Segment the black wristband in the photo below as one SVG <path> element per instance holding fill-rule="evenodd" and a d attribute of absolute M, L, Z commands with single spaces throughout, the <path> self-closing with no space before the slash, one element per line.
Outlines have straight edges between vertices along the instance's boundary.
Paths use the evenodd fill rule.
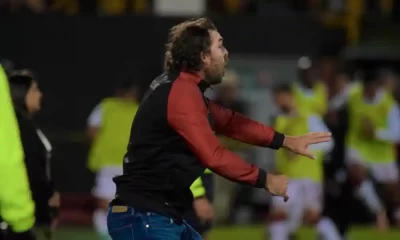
<path fill-rule="evenodd" d="M 261 169 L 259 169 L 258 177 L 255 184 L 254 183 L 254 187 L 259 188 L 266 188 L 266 186 L 267 174 L 265 170 Z"/>
<path fill-rule="evenodd" d="M 285 135 L 279 132 L 275 131 L 274 135 L 271 142 L 268 147 L 272 149 L 274 149 L 276 150 L 282 147 L 283 146 L 284 138 L 285 140 Z"/>

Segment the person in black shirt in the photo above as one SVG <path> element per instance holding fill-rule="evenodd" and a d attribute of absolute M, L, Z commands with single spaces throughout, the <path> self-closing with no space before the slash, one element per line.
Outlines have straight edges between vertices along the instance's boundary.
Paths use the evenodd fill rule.
<path fill-rule="evenodd" d="M 202 238 L 182 218 L 185 211 L 190 208 L 193 201 L 190 185 L 208 168 L 215 173 L 233 181 L 265 189 L 278 196 L 288 199 L 286 191 L 288 180 L 286 176 L 270 174 L 259 168 L 246 162 L 221 145 L 215 133 L 221 134 L 249 144 L 276 149 L 284 146 L 291 151 L 313 158 L 312 154 L 308 149 L 309 144 L 330 141 L 330 133 L 312 133 L 301 136 L 290 137 L 223 107 L 203 96 L 205 90 L 211 85 L 220 83 L 224 74 L 229 54 L 223 44 L 223 40 L 212 22 L 204 17 L 191 21 L 186 21 L 172 28 L 167 45 L 165 64 L 166 72 L 155 79 L 151 84 L 141 103 L 132 125 L 128 151 L 124 158 L 123 175 L 114 178 L 117 187 L 116 198 L 110 205 L 108 219 L 108 230 L 113 240 L 139 239 L 143 240 L 174 239 L 193 240 Z"/>
<path fill-rule="evenodd" d="M 362 219 L 372 220 L 372 215 L 367 209 L 368 201 L 366 205 L 358 195 L 357 186 L 349 171 L 349 169 L 345 161 L 345 142 L 349 126 L 348 97 L 354 89 L 358 88 L 360 83 L 351 83 L 347 73 L 344 69 L 339 69 L 333 82 L 330 88 L 331 96 L 329 102 L 329 109 L 327 114 L 324 119 L 335 141 L 334 147 L 328 158 L 324 163 L 325 191 L 324 216 L 327 217 L 323 220 L 327 223 L 332 220 L 341 236 L 345 239 L 349 229 L 353 223 Z M 377 222 L 378 227 L 387 225 L 386 219 L 383 215 L 378 215 Z M 353 209 L 353 214 L 349 215 L 347 209 Z"/>
<path fill-rule="evenodd" d="M 330 86 L 330 95 L 328 111 L 324 119 L 327 126 L 332 133 L 335 142 L 334 147 L 324 163 L 324 182 L 325 186 L 324 201 L 324 210 L 323 212 L 324 218 L 321 222 L 327 226 L 322 226 L 336 232 L 330 235 L 337 236 L 338 232 L 344 239 L 350 225 L 351 219 L 348 214 L 344 209 L 348 209 L 353 198 L 352 197 L 354 190 L 352 184 L 347 177 L 347 169 L 345 163 L 345 138 L 347 133 L 348 125 L 347 100 L 351 90 L 351 86 L 348 75 L 342 71 L 338 71 Z M 335 227 L 331 227 L 334 222 Z"/>
<path fill-rule="evenodd" d="M 33 114 L 40 111 L 42 94 L 38 86 L 31 73 L 26 70 L 14 72 L 9 78 L 11 95 L 14 105 L 19 127 L 22 145 L 23 145 L 25 165 L 28 177 L 33 200 L 35 204 L 35 216 L 36 220 L 35 225 L 39 228 L 43 228 L 45 236 L 50 239 L 56 223 L 56 211 L 59 206 L 59 195 L 55 190 L 53 182 L 50 175 L 50 161 L 52 146 L 41 130 L 37 128 L 32 118 Z M 24 240 L 27 238 L 7 228 L 6 239 L 19 239 Z"/>

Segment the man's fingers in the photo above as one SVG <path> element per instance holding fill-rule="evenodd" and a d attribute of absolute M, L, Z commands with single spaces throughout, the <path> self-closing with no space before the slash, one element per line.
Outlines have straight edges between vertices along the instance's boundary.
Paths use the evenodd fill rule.
<path fill-rule="evenodd" d="M 331 132 L 311 132 L 312 135 L 319 137 L 331 137 L 332 133 L 331 135 Z"/>
<path fill-rule="evenodd" d="M 314 144 L 318 143 L 327 142 L 331 140 L 331 133 L 329 132 L 314 132 L 309 134 L 310 138 L 308 138 L 308 144 Z"/>

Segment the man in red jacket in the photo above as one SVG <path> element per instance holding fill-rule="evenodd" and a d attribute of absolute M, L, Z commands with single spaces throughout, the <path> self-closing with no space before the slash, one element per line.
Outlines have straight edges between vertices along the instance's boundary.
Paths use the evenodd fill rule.
<path fill-rule="evenodd" d="M 249 144 L 276 149 L 284 147 L 296 153 L 312 157 L 307 145 L 330 141 L 330 133 L 313 133 L 297 137 L 286 136 L 269 127 L 249 119 L 240 114 L 224 108 L 204 96 L 204 91 L 211 85 L 220 83 L 225 71 L 229 54 L 223 44 L 223 39 L 211 21 L 205 18 L 184 22 L 171 29 L 165 58 L 165 72 L 152 82 L 139 108 L 132 125 L 128 150 L 124 158 L 123 175 L 114 178 L 117 188 L 116 197 L 110 205 L 108 219 L 108 230 L 113 240 L 139 239 L 166 240 L 196 240 L 202 238 L 182 218 L 183 213 L 191 206 L 193 199 L 190 186 L 207 168 L 229 180 L 265 189 L 275 195 L 282 196 L 286 202 L 288 198 L 286 191 L 288 180 L 287 176 L 268 174 L 262 169 L 248 163 L 221 145 L 215 133 L 221 134 Z"/>

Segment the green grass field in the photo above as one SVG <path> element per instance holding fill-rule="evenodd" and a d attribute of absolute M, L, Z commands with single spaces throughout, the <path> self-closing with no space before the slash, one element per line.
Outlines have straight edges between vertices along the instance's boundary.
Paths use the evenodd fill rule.
<path fill-rule="evenodd" d="M 249 227 L 239 226 L 241 227 L 218 228 L 214 229 L 211 234 L 209 240 L 266 240 L 264 230 L 262 227 L 253 226 Z M 352 230 L 348 239 L 349 240 L 400 240 L 400 230 L 392 230 L 384 233 L 378 232 L 370 228 L 364 228 L 357 227 Z M 69 228 L 63 228 L 58 230 L 54 237 L 54 240 L 98 240 L 95 235 L 93 231 L 89 229 Z M 299 234 L 299 238 L 302 240 L 309 240 L 316 239 L 315 232 L 310 229 L 302 229 Z"/>

